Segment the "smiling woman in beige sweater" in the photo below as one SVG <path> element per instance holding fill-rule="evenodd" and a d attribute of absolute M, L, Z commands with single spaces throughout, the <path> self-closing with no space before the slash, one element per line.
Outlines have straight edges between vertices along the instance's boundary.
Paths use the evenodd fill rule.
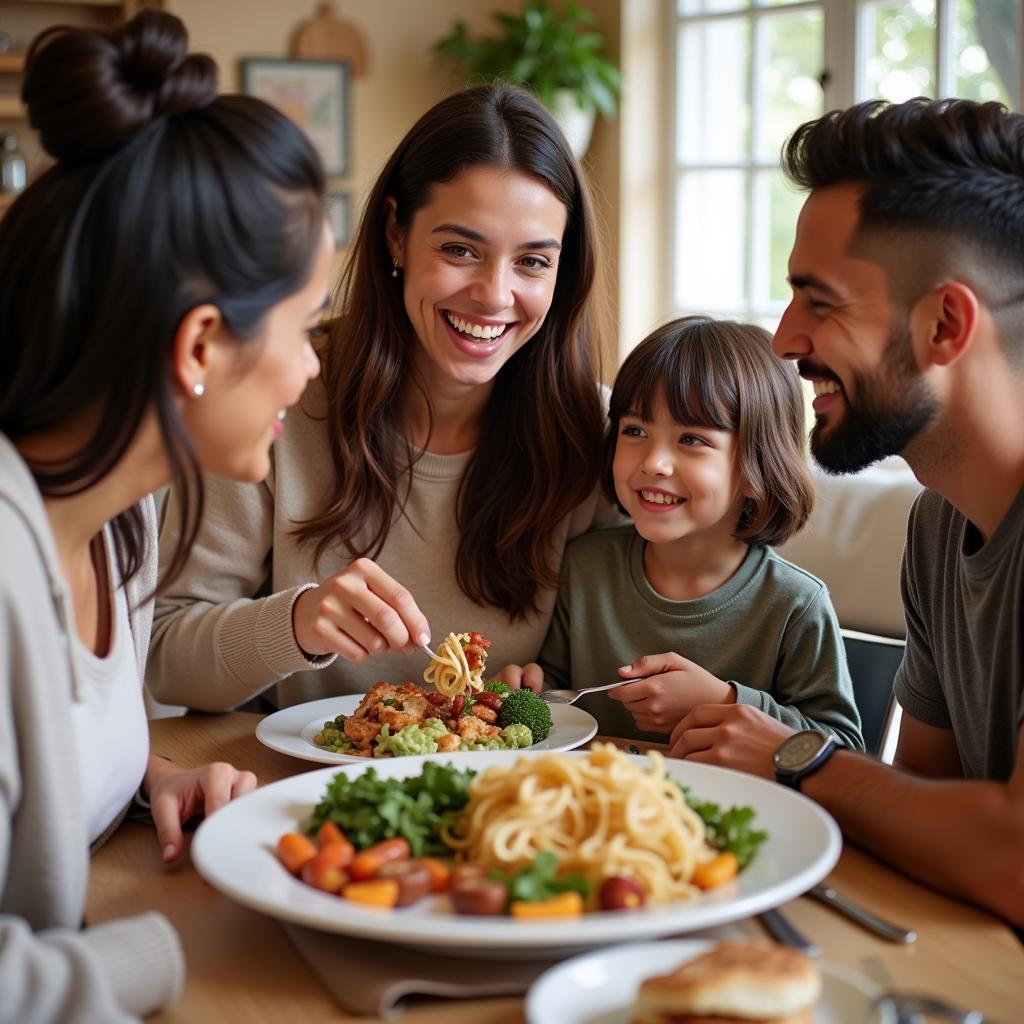
<path fill-rule="evenodd" d="M 213 61 L 188 54 L 184 27 L 170 15 L 146 9 L 122 28 L 101 32 L 56 28 L 37 39 L 27 57 L 23 94 L 30 119 L 55 163 L 13 203 L 0 225 L 0 1020 L 29 1024 L 53 1021 L 128 1022 L 161 1008 L 181 986 L 185 963 L 177 938 L 166 919 L 151 912 L 93 927 L 82 927 L 90 847 L 104 841 L 136 794 L 148 801 L 165 861 L 174 861 L 183 849 L 181 822 L 254 787 L 255 777 L 223 763 L 185 770 L 150 754 L 142 685 L 156 579 L 155 516 L 150 493 L 173 480 L 191 490 L 187 529 L 170 567 L 185 559 L 202 500 L 195 487 L 200 468 L 254 481 L 268 472 L 270 442 L 318 364 L 308 339 L 325 303 L 332 247 L 322 211 L 323 173 L 308 141 L 284 116 L 250 97 L 217 97 Z"/>
<path fill-rule="evenodd" d="M 277 684 L 272 700 L 279 705 L 368 689 L 378 680 L 417 679 L 427 663 L 417 644 L 476 629 L 492 640 L 490 667 L 534 661 L 550 621 L 565 544 L 615 513 L 596 496 L 603 422 L 597 367 L 595 227 L 583 177 L 556 124 L 534 97 L 508 86 L 491 86 L 452 95 L 425 113 L 396 148 L 370 194 L 343 281 L 339 313 L 322 348 L 323 370 L 275 446 L 272 473 L 259 485 L 209 482 L 209 513 L 183 574 L 158 602 L 147 681 L 159 700 L 212 710 L 235 706 Z M 168 558 L 183 530 L 179 498 L 173 493 L 161 532 L 162 557 Z"/>

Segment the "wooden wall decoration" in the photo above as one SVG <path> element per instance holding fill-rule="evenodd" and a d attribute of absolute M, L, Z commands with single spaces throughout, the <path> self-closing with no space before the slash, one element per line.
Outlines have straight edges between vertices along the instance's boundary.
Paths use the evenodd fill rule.
<path fill-rule="evenodd" d="M 350 23 L 337 18 L 330 1 L 319 4 L 316 16 L 300 25 L 296 30 L 291 40 L 291 56 L 302 59 L 341 60 L 348 62 L 352 77 L 359 77 L 368 73 L 369 65 L 366 47 L 359 30 Z"/>

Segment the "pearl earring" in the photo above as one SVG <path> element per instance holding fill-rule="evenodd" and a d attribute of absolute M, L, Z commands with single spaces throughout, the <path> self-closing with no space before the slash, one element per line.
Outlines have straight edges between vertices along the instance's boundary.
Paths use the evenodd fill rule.
<path fill-rule="evenodd" d="M 205 392 L 205 387 L 203 383 L 196 382 L 192 387 L 192 392 L 195 397 L 201 397 Z"/>
<path fill-rule="evenodd" d="M 399 274 L 399 261 L 397 257 L 394 257 L 393 262 L 393 268 L 391 274 L 392 278 L 398 278 Z"/>

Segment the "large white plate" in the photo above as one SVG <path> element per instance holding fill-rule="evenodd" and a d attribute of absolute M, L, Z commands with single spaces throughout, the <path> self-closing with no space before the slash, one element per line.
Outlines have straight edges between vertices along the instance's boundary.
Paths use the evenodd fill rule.
<path fill-rule="evenodd" d="M 340 714 L 351 715 L 365 694 L 355 694 L 323 699 L 285 708 L 262 719 L 257 726 L 256 735 L 260 742 L 273 750 L 313 762 L 328 764 L 342 764 L 367 763 L 370 759 L 356 755 L 337 753 L 323 749 L 315 745 L 313 738 L 322 728 L 325 721 L 331 720 Z M 567 750 L 585 743 L 596 734 L 598 725 L 596 719 L 584 710 L 572 706 L 551 705 L 552 728 L 545 740 L 528 748 L 532 751 L 558 751 Z"/>
<path fill-rule="evenodd" d="M 748 804 L 757 809 L 756 825 L 769 833 L 769 838 L 735 881 L 697 898 L 634 911 L 594 913 L 575 919 L 536 921 L 454 915 L 443 895 L 400 910 L 384 911 L 366 908 L 313 889 L 290 875 L 277 861 L 274 850 L 280 835 L 304 825 L 337 769 L 314 770 L 262 787 L 226 805 L 200 824 L 191 848 L 196 869 L 215 887 L 240 902 L 280 919 L 329 931 L 423 947 L 455 955 L 535 958 L 596 946 L 681 933 L 741 919 L 794 898 L 825 877 L 837 861 L 842 843 L 836 823 L 819 807 L 793 790 L 739 772 L 672 759 L 665 763 L 671 776 L 690 786 L 698 797 L 725 805 Z M 339 769 L 354 778 L 372 765 L 383 778 L 402 778 L 420 773 L 425 759 L 478 770 L 542 754 L 520 751 L 488 752 L 484 751 L 379 760 Z M 578 750 L 561 756 L 586 756 Z"/>
<path fill-rule="evenodd" d="M 630 1024 L 632 1003 L 642 981 L 648 977 L 673 971 L 680 965 L 714 945 L 708 941 L 680 940 L 657 943 L 643 943 L 614 947 L 573 958 L 551 968 L 537 979 L 527 995 L 525 1010 L 528 1024 Z M 881 993 L 869 981 L 828 963 L 818 962 L 822 977 L 822 994 L 813 1014 L 814 1024 L 889 1024 L 875 1007 L 875 1000 Z"/>

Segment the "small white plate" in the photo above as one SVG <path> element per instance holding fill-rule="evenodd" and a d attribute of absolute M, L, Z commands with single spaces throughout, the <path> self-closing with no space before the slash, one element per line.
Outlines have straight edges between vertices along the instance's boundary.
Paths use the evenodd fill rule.
<path fill-rule="evenodd" d="M 323 727 L 324 722 L 332 720 L 340 714 L 351 715 L 365 694 L 354 694 L 323 699 L 285 708 L 262 719 L 256 727 L 256 736 L 261 743 L 273 750 L 309 761 L 326 764 L 341 764 L 366 763 L 373 760 L 366 757 L 333 752 L 316 746 L 312 739 Z M 551 705 L 552 728 L 545 740 L 526 749 L 533 751 L 565 751 L 584 744 L 596 734 L 598 726 L 596 719 L 584 710 L 572 706 Z"/>
<path fill-rule="evenodd" d="M 630 1024 L 632 1005 L 641 982 L 648 977 L 673 971 L 683 963 L 713 946 L 713 942 L 701 940 L 678 940 L 617 946 L 578 956 L 559 964 L 542 974 L 529 989 L 525 1005 L 527 1024 Z M 814 1010 L 813 1024 L 889 1024 L 875 1007 L 875 999 L 881 994 L 869 981 L 831 964 L 818 962 L 823 984 L 822 994 Z"/>
<path fill-rule="evenodd" d="M 316 890 L 290 875 L 274 856 L 278 837 L 304 824 L 339 771 L 353 779 L 372 767 L 381 779 L 419 776 L 426 760 L 479 770 L 542 756 L 538 751 L 469 752 L 359 761 L 358 765 L 309 771 L 259 788 L 227 804 L 201 823 L 191 845 L 192 860 L 199 873 L 218 890 L 248 906 L 282 920 L 334 932 L 417 947 L 461 957 L 531 959 L 568 954 L 587 948 L 684 933 L 739 920 L 797 897 L 827 875 L 838 859 L 842 842 L 837 825 L 823 809 L 790 788 L 724 768 L 670 759 L 665 762 L 667 773 L 702 798 L 725 806 L 750 805 L 757 811 L 756 826 L 768 832 L 768 839 L 734 881 L 694 898 L 633 911 L 588 913 L 579 918 L 537 921 L 498 917 L 470 917 L 454 914 L 446 897 L 438 896 L 399 910 L 381 912 Z M 635 763 L 646 765 L 647 757 L 628 755 Z M 586 752 L 572 751 L 562 756 L 584 757 Z"/>

